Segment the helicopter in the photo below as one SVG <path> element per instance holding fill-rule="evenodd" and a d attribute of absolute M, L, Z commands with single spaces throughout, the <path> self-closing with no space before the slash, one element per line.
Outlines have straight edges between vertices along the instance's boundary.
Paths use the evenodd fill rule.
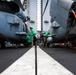
<path fill-rule="evenodd" d="M 61 42 L 64 43 L 64 46 L 67 46 L 67 42 L 69 42 L 69 47 L 71 44 L 72 47 L 76 46 L 76 19 L 75 15 L 76 9 L 76 1 L 74 0 L 50 0 L 50 12 L 51 22 L 51 26 L 49 32 L 50 30 L 50 37 L 48 37 L 49 41 L 49 42 L 53 43 L 57 43 Z"/>
<path fill-rule="evenodd" d="M 29 30 L 25 22 L 31 19 L 27 16 L 26 16 L 24 12 L 23 12 L 25 9 L 22 4 L 20 0 L 0 0 L 0 40 L 1 48 L 4 48 L 5 46 L 5 41 L 7 41 L 11 43 L 17 43 L 15 44 L 21 43 L 25 45 L 26 41 L 24 38 L 24 36 L 27 36 L 29 31 Z"/>

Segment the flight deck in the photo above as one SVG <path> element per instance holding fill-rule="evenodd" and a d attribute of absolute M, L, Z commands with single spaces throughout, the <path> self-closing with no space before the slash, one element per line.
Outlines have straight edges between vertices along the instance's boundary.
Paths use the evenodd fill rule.
<path fill-rule="evenodd" d="M 76 25 L 75 27 L 76 19 L 76 0 L 0 0 L 0 75 L 76 75 Z M 30 35 L 31 31 L 33 31 L 34 29 L 33 35 Z M 28 37 L 29 39 L 29 40 L 27 39 Z M 34 41 L 34 45 L 33 43 Z"/>
<path fill-rule="evenodd" d="M 0 73 L 1 71 L 0 75 L 75 75 L 76 73 L 74 69 L 75 69 L 75 67 L 76 59 L 74 58 L 73 58 L 76 54 L 72 52 L 74 51 L 72 50 L 73 51 L 63 48 L 47 48 L 36 46 L 38 47 L 33 46 L 32 48 L 25 48 L 22 46 L 18 48 L 13 47 L 9 47 L 6 49 L 4 49 L 0 50 L 0 60 L 3 60 L 0 63 L 1 68 L 0 69 Z M 67 55 L 71 55 L 73 59 L 69 59 L 69 56 Z M 1 57 L 2 55 L 2 59 Z M 63 55 L 63 59 L 62 57 Z M 66 59 L 65 57 L 66 55 Z"/>

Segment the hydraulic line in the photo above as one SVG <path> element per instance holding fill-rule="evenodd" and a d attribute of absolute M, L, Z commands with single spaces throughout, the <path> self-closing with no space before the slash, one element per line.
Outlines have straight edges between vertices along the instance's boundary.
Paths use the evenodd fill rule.
<path fill-rule="evenodd" d="M 49 2 L 49 0 L 47 0 L 44 10 L 42 16 L 43 16 L 45 12 Z"/>

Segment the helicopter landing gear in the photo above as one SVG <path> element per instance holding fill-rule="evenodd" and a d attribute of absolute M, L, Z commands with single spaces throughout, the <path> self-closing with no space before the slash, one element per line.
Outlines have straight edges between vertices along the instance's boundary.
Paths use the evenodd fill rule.
<path fill-rule="evenodd" d="M 1 44 L 1 48 L 5 48 L 5 41 L 1 40 L 0 42 Z"/>

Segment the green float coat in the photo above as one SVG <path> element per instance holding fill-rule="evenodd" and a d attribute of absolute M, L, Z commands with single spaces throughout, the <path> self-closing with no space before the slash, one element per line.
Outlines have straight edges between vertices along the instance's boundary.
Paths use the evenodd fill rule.
<path fill-rule="evenodd" d="M 43 35 L 43 36 L 48 37 L 48 36 L 50 33 L 49 32 L 45 32 Z"/>
<path fill-rule="evenodd" d="M 29 34 L 30 36 L 34 36 L 35 33 L 33 29 L 32 29 Z"/>
<path fill-rule="evenodd" d="M 31 42 L 31 39 L 29 35 L 25 38 L 27 41 L 27 42 Z"/>

